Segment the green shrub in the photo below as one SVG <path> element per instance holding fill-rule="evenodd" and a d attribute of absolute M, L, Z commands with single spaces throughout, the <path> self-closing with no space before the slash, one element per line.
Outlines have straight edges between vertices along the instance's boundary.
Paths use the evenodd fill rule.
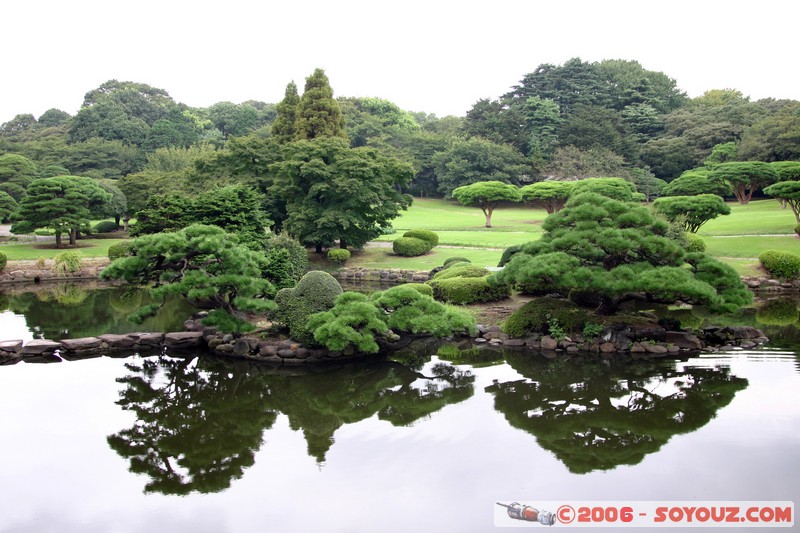
<path fill-rule="evenodd" d="M 488 281 L 488 277 L 456 277 L 456 278 L 432 280 L 428 282 L 433 289 L 435 299 L 455 304 L 466 304 L 497 301 L 506 298 L 510 295 L 510 286 Z"/>
<path fill-rule="evenodd" d="M 341 265 L 345 264 L 347 260 L 349 260 L 351 256 L 350 251 L 346 249 L 336 248 L 328 251 L 327 256 L 328 260 L 336 264 Z"/>
<path fill-rule="evenodd" d="M 119 227 L 114 221 L 105 220 L 98 223 L 93 227 L 92 231 L 96 233 L 109 233 L 117 231 Z"/>
<path fill-rule="evenodd" d="M 4 253 L 0 252 L 0 272 L 4 270 L 7 264 L 7 257 Z"/>
<path fill-rule="evenodd" d="M 424 295 L 428 296 L 433 297 L 433 290 L 431 286 L 423 283 L 408 283 L 401 285 L 406 287 L 411 288 Z"/>
<path fill-rule="evenodd" d="M 238 334 L 251 332 L 255 329 L 254 325 L 246 321 L 232 315 L 226 311 L 221 309 L 215 309 L 210 311 L 206 317 L 200 321 L 204 326 L 215 327 L 221 332 Z"/>
<path fill-rule="evenodd" d="M 535 299 L 525 304 L 507 318 L 501 326 L 504 332 L 515 337 L 522 337 L 535 332 L 542 333 L 576 333 L 586 329 L 588 316 L 587 312 L 569 301 L 565 300 L 544 297 Z M 561 331 L 553 332 L 553 326 Z"/>
<path fill-rule="evenodd" d="M 393 240 L 393 252 L 397 255 L 408 257 L 414 257 L 423 255 L 430 251 L 429 243 L 420 239 L 412 237 L 401 237 Z"/>
<path fill-rule="evenodd" d="M 337 280 L 327 273 L 320 271 L 312 271 L 305 274 L 294 288 L 284 288 L 278 291 L 275 298 L 276 309 L 273 314 L 274 318 L 287 326 L 291 337 L 297 341 L 309 346 L 315 345 L 314 332 L 307 327 L 308 317 L 313 314 L 326 311 L 333 307 L 337 297 L 342 293 L 342 289 Z"/>
<path fill-rule="evenodd" d="M 278 249 L 286 249 L 288 256 L 290 278 L 292 281 L 292 285 L 296 283 L 305 275 L 308 270 L 309 265 L 308 258 L 308 253 L 305 247 L 298 241 L 289 237 L 284 234 L 274 235 L 268 239 L 265 247 L 265 251 L 268 257 L 273 250 Z"/>
<path fill-rule="evenodd" d="M 379 294 L 372 302 L 388 314 L 388 324 L 391 330 L 416 334 L 426 334 L 441 337 L 449 336 L 455 333 L 469 333 L 475 331 L 475 321 L 471 314 L 463 310 L 452 308 L 435 301 L 431 296 L 423 294 L 414 287 L 410 287 L 406 284 L 393 287 Z"/>
<path fill-rule="evenodd" d="M 439 239 L 438 234 L 432 231 L 428 230 L 420 229 L 410 230 L 404 233 L 402 237 L 412 238 L 416 238 L 424 241 L 429 243 L 429 249 L 431 249 L 439 244 Z"/>
<path fill-rule="evenodd" d="M 55 235 L 55 233 L 52 229 L 46 228 L 40 228 L 33 231 L 34 235 L 41 236 L 50 236 Z"/>
<path fill-rule="evenodd" d="M 473 264 L 469 262 L 453 262 L 451 263 L 450 263 L 446 266 L 441 267 L 438 271 L 439 272 L 450 269 L 450 268 L 466 266 L 470 266 Z"/>
<path fill-rule="evenodd" d="M 794 232 L 798 235 L 800 236 L 800 224 L 797 224 L 794 228 Z"/>
<path fill-rule="evenodd" d="M 132 243 L 131 241 L 121 241 L 123 242 L 116 243 L 110 246 L 108 250 L 108 258 L 112 261 L 116 259 L 130 255 Z"/>
<path fill-rule="evenodd" d="M 759 260 L 761 264 L 771 276 L 786 280 L 794 279 L 800 276 L 800 256 L 790 253 L 777 250 L 766 250 L 759 255 Z"/>
<path fill-rule="evenodd" d="M 489 275 L 489 271 L 482 267 L 481 267 L 469 264 L 462 266 L 455 266 L 446 270 L 443 270 L 435 274 L 432 279 L 437 280 L 456 278 L 460 277 L 467 278 L 485 277 L 485 276 Z"/>
<path fill-rule="evenodd" d="M 381 312 L 373 303 L 369 302 L 366 295 L 353 292 L 345 292 L 338 296 L 333 307 L 327 311 L 313 314 L 308 317 L 307 328 L 313 332 L 314 339 L 323 346 L 330 350 L 343 351 L 350 349 L 354 351 L 365 353 L 375 353 L 380 350 L 375 338 L 376 333 L 382 335 L 388 332 L 388 327 L 384 320 Z"/>
<path fill-rule="evenodd" d="M 452 264 L 462 262 L 467 263 L 471 263 L 471 261 L 467 258 L 459 257 L 455 256 L 457 257 L 451 257 L 445 260 L 443 264 L 443 268 L 449 268 Z"/>
<path fill-rule="evenodd" d="M 513 245 L 508 247 L 504 250 L 502 255 L 500 261 L 497 266 L 500 267 L 504 267 L 511 259 L 513 255 L 521 251 L 523 245 Z"/>
<path fill-rule="evenodd" d="M 396 230 L 392 225 L 388 225 L 388 226 L 381 227 L 379 230 L 381 235 L 386 235 L 395 234 Z"/>
<path fill-rule="evenodd" d="M 81 266 L 81 262 L 80 253 L 73 251 L 67 251 L 59 254 L 54 257 L 53 271 L 62 276 L 79 270 Z"/>
<path fill-rule="evenodd" d="M 685 248 L 687 252 L 705 252 L 706 248 L 706 244 L 703 238 L 693 233 L 686 232 L 685 237 L 687 243 Z"/>

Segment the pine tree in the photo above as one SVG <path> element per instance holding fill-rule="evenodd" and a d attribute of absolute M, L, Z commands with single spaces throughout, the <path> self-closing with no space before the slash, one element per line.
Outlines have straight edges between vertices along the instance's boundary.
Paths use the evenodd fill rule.
<path fill-rule="evenodd" d="M 294 140 L 296 131 L 295 127 L 297 112 L 300 102 L 300 98 L 297 91 L 297 85 L 292 81 L 287 85 L 284 98 L 281 102 L 277 104 L 277 116 L 271 127 L 272 136 L 281 144 L 285 144 Z"/>
<path fill-rule="evenodd" d="M 295 140 L 310 140 L 320 137 L 339 137 L 346 138 L 343 116 L 339 104 L 333 97 L 333 91 L 323 70 L 318 68 L 306 80 L 305 88 L 297 110 L 297 117 L 295 123 Z"/>

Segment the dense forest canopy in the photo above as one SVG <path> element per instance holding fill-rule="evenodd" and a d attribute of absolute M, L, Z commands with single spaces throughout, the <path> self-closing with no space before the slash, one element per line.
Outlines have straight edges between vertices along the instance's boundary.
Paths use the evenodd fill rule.
<path fill-rule="evenodd" d="M 216 186 L 247 185 L 266 193 L 273 186 L 282 146 L 321 135 L 339 137 L 353 149 L 371 150 L 378 156 L 403 163 L 411 169 L 410 178 L 395 182 L 400 193 L 449 197 L 454 189 L 485 180 L 522 186 L 543 181 L 582 179 L 592 177 L 620 177 L 631 181 L 650 200 L 686 172 L 711 174 L 717 166 L 743 162 L 774 162 L 800 160 L 800 101 L 767 99 L 753 101 L 735 89 L 711 89 L 698 98 L 689 98 L 668 74 L 645 69 L 638 61 L 606 60 L 591 63 L 575 57 L 560 65 L 544 64 L 525 74 L 504 95 L 476 101 L 464 117 L 443 117 L 403 109 L 379 97 L 335 97 L 324 72 L 319 68 L 308 78 L 303 91 L 291 80 L 282 103 L 222 101 L 205 108 L 192 108 L 174 100 L 166 90 L 137 82 L 111 80 L 86 93 L 82 106 L 74 116 L 54 108 L 37 117 L 23 111 L 0 126 L 0 188 L 19 203 L 27 185 L 35 179 L 66 175 L 108 180 L 127 196 L 128 210 L 134 213 L 145 206 L 151 196 L 179 191 L 193 196 Z M 267 197 L 264 208 L 275 224 L 282 224 L 280 200 Z M 715 193 L 699 184 L 698 193 Z"/>

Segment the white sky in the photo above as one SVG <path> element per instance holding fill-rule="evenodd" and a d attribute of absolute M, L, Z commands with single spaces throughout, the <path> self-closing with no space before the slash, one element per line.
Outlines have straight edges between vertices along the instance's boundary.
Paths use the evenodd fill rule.
<path fill-rule="evenodd" d="M 394 102 L 404 109 L 446 115 L 463 115 L 479 98 L 497 98 L 542 63 L 560 64 L 576 55 L 585 61 L 608 59 L 638 60 L 646 69 L 664 72 L 692 97 L 710 89 L 735 88 L 754 99 L 767 97 L 800 99 L 800 74 L 797 67 L 799 2 L 795 0 L 762 0 L 758 2 L 703 0 L 640 1 L 614 0 L 429 0 L 425 1 L 297 0 L 293 1 L 245 0 L 208 1 L 140 0 L 134 3 L 103 0 L 28 0 L 3 3 L 0 33 L 2 76 L 0 80 L 0 124 L 23 112 L 38 116 L 53 106 L 74 115 L 87 92 L 110 79 L 141 82 L 167 90 L 176 101 L 201 108 L 226 99 L 237 103 L 251 99 L 275 103 L 281 100 L 286 84 L 293 79 L 302 91 L 305 78 L 317 67 L 325 69 L 336 96 L 377 96 Z"/>

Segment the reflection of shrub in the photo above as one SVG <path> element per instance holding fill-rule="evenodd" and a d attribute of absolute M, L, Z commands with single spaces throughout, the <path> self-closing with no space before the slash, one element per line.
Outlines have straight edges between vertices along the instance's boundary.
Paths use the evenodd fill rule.
<path fill-rule="evenodd" d="M 687 243 L 685 248 L 687 252 L 705 252 L 706 248 L 706 244 L 703 238 L 693 233 L 686 232 L 685 237 Z"/>
<path fill-rule="evenodd" d="M 761 264 L 767 271 L 772 276 L 783 279 L 794 279 L 800 276 L 800 256 L 790 253 L 777 250 L 766 250 L 759 255 L 759 260 Z"/>
<path fill-rule="evenodd" d="M 118 227 L 114 221 L 110 221 L 106 220 L 100 222 L 95 225 L 92 231 L 96 233 L 109 233 L 117 231 Z"/>
<path fill-rule="evenodd" d="M 557 324 L 565 333 L 581 332 L 587 324 L 588 315 L 586 311 L 569 301 L 551 298 L 538 298 L 526 304 L 510 315 L 502 325 L 503 331 L 512 336 L 521 337 L 535 332 L 550 333 L 550 325 Z"/>
<path fill-rule="evenodd" d="M 510 295 L 510 289 L 507 285 L 490 283 L 487 277 L 456 277 L 456 278 L 432 280 L 428 282 L 433 289 L 435 299 L 455 304 L 466 304 L 497 301 L 506 298 Z"/>
<path fill-rule="evenodd" d="M 307 323 L 308 317 L 312 314 L 325 311 L 331 308 L 342 289 L 337 280 L 327 273 L 320 271 L 312 271 L 304 275 L 295 287 L 282 289 L 276 294 L 275 301 L 277 308 L 274 314 L 274 318 L 288 327 L 292 338 L 304 344 L 311 345 L 315 343 L 312 331 L 308 330 Z"/>
<path fill-rule="evenodd" d="M 116 243 L 110 246 L 108 250 L 108 258 L 112 261 L 119 258 L 124 257 L 129 255 L 131 247 L 131 241 L 121 241 L 123 242 Z"/>
<path fill-rule="evenodd" d="M 51 289 L 52 299 L 61 304 L 67 306 L 79 305 L 87 299 L 89 295 L 88 291 L 74 284 L 67 285 L 60 285 Z"/>
<path fill-rule="evenodd" d="M 0 252 L 0 271 L 3 271 L 7 264 L 7 257 L 4 253 Z"/>
<path fill-rule="evenodd" d="M 328 260 L 336 264 L 341 265 L 346 264 L 346 261 L 350 259 L 351 255 L 350 251 L 346 249 L 336 248 L 328 251 L 327 256 Z"/>
<path fill-rule="evenodd" d="M 60 275 L 64 276 L 64 275 L 78 271 L 81 265 L 81 259 L 79 253 L 72 251 L 67 251 L 59 254 L 54 257 L 53 271 Z"/>
<path fill-rule="evenodd" d="M 778 326 L 784 326 L 793 324 L 797 322 L 799 317 L 798 313 L 797 304 L 795 300 L 783 298 L 766 301 L 757 311 L 755 317 L 760 324 Z"/>
<path fill-rule="evenodd" d="M 393 240 L 393 250 L 396 255 L 407 257 L 414 257 L 423 255 L 431 249 L 427 242 L 417 238 L 411 237 L 401 237 Z"/>
<path fill-rule="evenodd" d="M 435 280 L 448 279 L 460 277 L 467 278 L 484 277 L 488 275 L 489 271 L 482 267 L 469 265 L 456 266 L 436 273 L 432 279 Z"/>
<path fill-rule="evenodd" d="M 439 239 L 438 234 L 432 231 L 428 230 L 420 229 L 410 230 L 404 233 L 402 237 L 412 238 L 416 238 L 424 241 L 429 243 L 429 249 L 431 249 L 439 244 Z"/>

